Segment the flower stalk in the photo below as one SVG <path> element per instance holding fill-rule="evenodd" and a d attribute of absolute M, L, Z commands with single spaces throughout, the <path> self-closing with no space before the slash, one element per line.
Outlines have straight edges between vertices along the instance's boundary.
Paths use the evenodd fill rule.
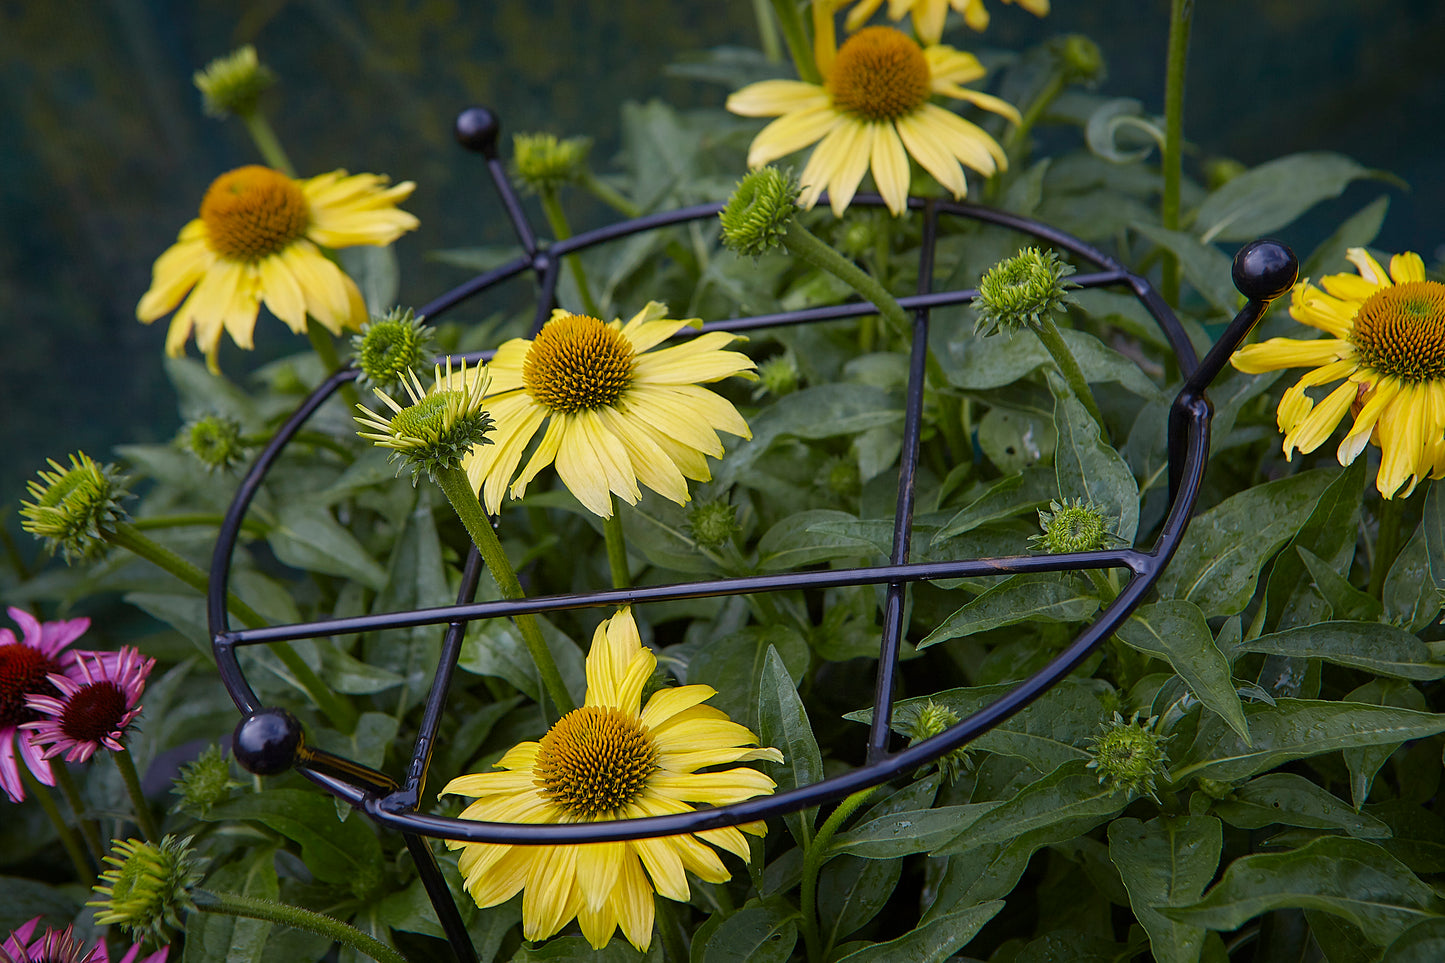
<path fill-rule="evenodd" d="M 1163 187 L 1161 201 L 1161 223 L 1166 230 L 1177 231 L 1180 225 L 1180 194 L 1182 177 L 1183 137 L 1183 112 L 1188 48 L 1195 0 L 1171 0 L 1165 95 L 1165 139 L 1162 149 L 1162 165 Z M 1170 305 L 1178 306 L 1180 268 L 1177 257 L 1166 249 L 1161 258 L 1162 271 L 1161 294 Z"/>
<path fill-rule="evenodd" d="M 847 797 L 833 810 L 806 847 L 804 855 L 800 896 L 800 906 L 809 963 L 821 963 L 832 946 L 823 946 L 818 924 L 817 899 L 817 884 L 820 871 L 827 857 L 832 838 L 848 819 L 882 787 L 872 787 L 858 791 Z"/>
<path fill-rule="evenodd" d="M 30 795 L 38 801 L 55 829 L 61 843 L 73 865 L 78 880 L 86 880 L 93 876 L 93 870 L 77 835 L 74 830 L 65 820 L 51 794 L 51 790 L 40 783 L 29 770 L 27 766 L 21 765 L 18 770 L 25 783 Z"/>
<path fill-rule="evenodd" d="M 381 963 L 408 963 L 407 959 L 398 951 L 356 928 L 327 915 L 276 901 L 232 893 L 198 889 L 191 893 L 198 911 L 261 920 L 321 935 L 349 947 Z"/>
<path fill-rule="evenodd" d="M 772 0 L 772 6 L 793 63 L 800 79 L 810 83 L 821 83 L 822 78 L 813 57 L 812 46 L 808 38 L 806 28 L 796 0 Z"/>
<path fill-rule="evenodd" d="M 85 844 L 97 864 L 101 861 L 104 851 L 95 819 L 86 816 L 86 807 L 79 790 L 65 763 L 59 759 L 51 764 L 51 771 L 56 783 L 71 808 Z M 21 767 L 22 773 L 26 767 Z"/>
<path fill-rule="evenodd" d="M 138 825 L 144 838 L 149 842 L 157 842 L 160 838 L 160 832 L 145 796 L 132 756 L 128 749 L 122 749 L 111 754 L 125 784 Z"/>
<path fill-rule="evenodd" d="M 604 535 L 609 566 L 613 587 L 619 589 L 627 588 L 631 585 L 625 537 L 621 522 L 619 502 L 615 494 L 612 494 L 612 513 L 604 519 Z"/>

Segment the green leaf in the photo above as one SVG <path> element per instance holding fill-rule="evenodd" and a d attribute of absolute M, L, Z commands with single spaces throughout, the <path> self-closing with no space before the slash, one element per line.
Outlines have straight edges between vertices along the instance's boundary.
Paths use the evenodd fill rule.
<path fill-rule="evenodd" d="M 1050 368 L 1048 376 L 1049 386 L 1056 400 L 1054 420 L 1058 435 L 1055 468 L 1061 498 L 1079 498 L 1100 508 L 1110 520 L 1110 528 L 1127 544 L 1132 544 L 1138 527 L 1139 513 L 1138 486 L 1124 458 L 1102 439 L 1099 425 L 1074 395 L 1061 375 Z"/>
<path fill-rule="evenodd" d="M 1239 493 L 1193 519 L 1177 553 L 1160 578 L 1157 588 L 1161 597 L 1185 599 L 1196 603 L 1208 617 L 1234 614 L 1243 610 L 1253 596 L 1260 570 L 1268 559 L 1293 536 L 1311 513 L 1322 491 L 1338 474 L 1334 469 L 1321 469 L 1258 485 Z"/>
<path fill-rule="evenodd" d="M 268 542 L 278 558 L 284 563 L 298 569 L 329 574 L 357 580 L 374 589 L 382 589 L 387 583 L 387 574 L 348 530 L 338 524 L 324 505 L 306 501 L 283 503 L 278 510 L 278 526 L 268 534 Z"/>
<path fill-rule="evenodd" d="M 1317 203 L 1338 196 L 1354 180 L 1380 176 L 1346 156 L 1325 150 L 1290 154 L 1258 165 L 1233 178 L 1206 197 L 1195 216 L 1194 228 L 1203 241 L 1248 241 L 1278 230 L 1294 221 Z"/>
<path fill-rule="evenodd" d="M 1332 663 L 1365 670 L 1377 675 L 1416 680 L 1431 680 L 1445 677 L 1445 663 L 1432 662 L 1430 648 L 1414 635 L 1397 627 L 1377 622 L 1350 622 L 1340 621 L 1299 627 L 1241 642 L 1239 649 L 1246 651 L 1300 658 L 1319 658 Z"/>
<path fill-rule="evenodd" d="M 1324 837 L 1290 853 L 1247 855 L 1230 864 L 1222 879 L 1197 904 L 1163 911 L 1172 918 L 1217 930 L 1234 930 L 1255 916 L 1277 909 L 1300 908 L 1330 913 L 1348 920 L 1376 945 L 1386 946 L 1409 927 L 1425 919 L 1439 916 L 1439 901 L 1432 889 L 1377 845 L 1346 837 Z"/>
<path fill-rule="evenodd" d="M 856 951 L 841 958 L 837 963 L 943 963 L 969 943 L 974 937 L 1005 905 L 1002 900 L 994 900 L 953 912 L 936 918 L 889 942 L 876 944 Z"/>
<path fill-rule="evenodd" d="M 830 847 L 830 852 L 845 853 L 869 859 L 891 860 L 908 854 L 932 851 L 958 835 L 958 826 L 971 824 L 984 814 L 999 805 L 998 801 L 897 812 L 868 819 L 849 831 L 836 835 Z"/>
<path fill-rule="evenodd" d="M 826 531 L 816 531 L 813 527 L 823 522 L 858 523 L 857 516 L 837 510 L 813 509 L 788 516 L 771 527 L 758 542 L 759 567 L 765 571 L 777 571 L 809 565 L 840 558 L 858 558 L 874 555 L 875 549 L 870 544 L 848 536 Z"/>
<path fill-rule="evenodd" d="M 826 946 L 833 947 L 871 921 L 882 909 L 892 895 L 901 877 L 903 862 L 897 859 L 865 859 L 848 854 L 828 859 L 819 876 L 817 894 L 820 929 Z"/>
<path fill-rule="evenodd" d="M 1273 564 L 1267 581 L 1265 594 L 1266 618 L 1263 624 L 1264 632 L 1322 621 L 1326 616 L 1323 599 L 1309 590 L 1306 565 L 1299 553 L 1303 550 L 1311 551 L 1337 570 L 1347 571 L 1353 557 L 1365 476 L 1365 462 L 1357 458 L 1352 465 L 1342 472 L 1327 486 L 1305 522 Z"/>
<path fill-rule="evenodd" d="M 708 942 L 702 956 L 703 963 L 784 963 L 790 956 L 797 939 L 797 911 L 783 900 L 775 899 L 751 900 L 719 925 Z"/>
<path fill-rule="evenodd" d="M 383 315 L 395 304 L 399 287 L 399 268 L 395 249 L 389 245 L 363 244 L 340 249 L 336 253 L 343 269 L 356 283 L 363 297 L 368 313 L 372 315 Z"/>
<path fill-rule="evenodd" d="M 362 662 L 341 649 L 328 636 L 313 640 L 322 661 L 321 677 L 336 691 L 348 694 L 370 694 L 387 690 L 402 684 L 405 680 L 397 673 Z"/>
<path fill-rule="evenodd" d="M 957 610 L 917 645 L 920 649 L 947 640 L 1021 622 L 1065 623 L 1083 621 L 1098 610 L 1099 600 L 1086 592 L 1076 578 L 1053 573 L 1013 574 Z"/>
<path fill-rule="evenodd" d="M 1385 617 L 1412 632 L 1417 632 L 1434 621 L 1441 608 L 1442 593 L 1432 576 L 1429 567 L 1427 540 L 1423 526 L 1416 530 L 1394 561 L 1386 577 L 1382 597 Z"/>
<path fill-rule="evenodd" d="M 1047 464 L 1052 461 L 1057 441 L 1057 434 L 1050 418 L 1043 414 L 1031 411 L 1014 410 L 1001 404 L 994 404 L 978 423 L 976 435 L 980 449 L 999 471 L 1008 474 L 1017 473 L 1037 464 Z"/>
<path fill-rule="evenodd" d="M 471 623 L 464 638 L 458 662 L 459 667 L 476 674 L 504 679 L 536 701 L 542 699 L 543 689 L 537 667 L 518 629 L 509 619 L 489 619 Z M 537 621 L 544 639 L 570 694 L 580 705 L 585 692 L 585 659 L 577 644 L 544 617 L 538 616 Z"/>
<path fill-rule="evenodd" d="M 259 963 L 266 958 L 263 951 L 273 925 L 268 921 L 239 918 L 223 914 L 195 912 L 186 919 L 186 936 L 183 963 Z M 204 881 L 204 887 L 248 896 L 274 900 L 279 898 L 279 886 L 275 865 L 275 848 L 263 845 L 248 852 L 239 860 L 220 867 Z M 327 818 L 334 822 L 334 815 L 328 812 Z"/>
<path fill-rule="evenodd" d="M 584 960 L 588 963 L 642 963 L 644 956 L 624 939 L 615 938 L 600 950 L 593 950 L 585 938 L 578 936 L 556 938 L 535 946 L 522 946 L 510 959 L 512 963 L 577 963 Z"/>
<path fill-rule="evenodd" d="M 1202 702 L 1227 723 L 1247 744 L 1249 734 L 1241 702 L 1232 680 L 1229 661 L 1217 646 L 1203 614 L 1197 606 L 1183 600 L 1167 600 L 1139 608 L 1116 633 L 1119 639 L 1131 647 L 1166 660 Z"/>
<path fill-rule="evenodd" d="M 1359 813 L 1327 791 L 1302 776 L 1292 773 L 1267 773 L 1237 787 L 1229 797 L 1214 804 L 1213 811 L 1231 825 L 1244 829 L 1259 829 L 1272 824 L 1342 831 L 1357 838 L 1372 839 L 1388 838 L 1391 834 L 1387 825 L 1371 816 Z"/>
<path fill-rule="evenodd" d="M 1435 481 L 1431 481 L 1425 500 L 1421 525 L 1425 538 L 1427 562 L 1431 580 L 1437 589 L 1445 590 L 1445 505 L 1442 505 L 1442 485 Z"/>
<path fill-rule="evenodd" d="M 776 649 L 794 682 L 801 680 L 809 665 L 809 644 L 795 628 L 785 625 L 751 626 L 725 635 L 706 644 L 692 655 L 687 665 L 687 682 L 712 685 L 718 693 L 709 701 L 710 705 L 725 712 L 733 719 L 746 719 L 752 716 L 770 650 Z"/>
<path fill-rule="evenodd" d="M 1298 546 L 1296 550 L 1311 577 L 1313 586 L 1330 607 L 1331 613 L 1337 619 L 1372 622 L 1380 619 L 1384 612 L 1380 602 L 1365 592 L 1357 588 L 1322 559 L 1303 546 Z"/>
<path fill-rule="evenodd" d="M 966 331 L 950 340 L 939 358 L 950 384 L 967 391 L 983 391 L 1003 387 L 1023 379 L 1041 367 L 1053 365 L 1052 357 L 1037 338 L 1031 335 L 1001 335 L 979 338 L 968 335 Z M 1079 329 L 1061 328 L 1060 333 L 1084 374 L 1085 380 L 1091 383 L 1115 382 L 1136 395 L 1151 400 L 1161 397 L 1161 390 L 1143 372 L 1134 360 L 1106 346 L 1095 336 Z"/>
<path fill-rule="evenodd" d="M 46 917 L 49 923 L 61 925 L 67 924 L 80 912 L 84 899 L 93 898 L 89 891 L 75 886 L 69 886 L 64 889 L 24 877 L 12 876 L 0 876 L 0 930 L 8 934 L 35 916 Z"/>
<path fill-rule="evenodd" d="M 324 882 L 347 886 L 369 879 L 375 880 L 382 871 L 381 847 L 368 821 L 357 818 L 338 823 L 332 798 L 316 792 L 298 789 L 269 789 L 263 792 L 248 794 L 211 807 L 203 818 L 210 822 L 245 819 L 255 820 L 301 846 L 301 858 L 310 872 Z"/>
<path fill-rule="evenodd" d="M 1044 467 L 1034 467 L 1001 479 L 952 517 L 933 537 L 933 543 L 937 544 L 987 523 L 1003 520 L 1047 506 L 1051 498 L 1057 497 L 1056 473 Z"/>
<path fill-rule="evenodd" d="M 1341 754 L 1349 771 L 1352 800 L 1355 809 L 1360 809 L 1368 799 L 1376 774 L 1403 742 L 1391 742 L 1367 747 L 1347 749 Z M 1427 708 L 1426 700 L 1419 691 L 1404 681 L 1392 679 L 1375 679 L 1362 685 L 1346 695 L 1342 701 L 1423 711 Z"/>
<path fill-rule="evenodd" d="M 1445 919 L 1433 918 L 1418 922 L 1406 929 L 1389 945 L 1379 963 L 1436 963 L 1445 958 Z"/>
<path fill-rule="evenodd" d="M 1205 777 L 1225 781 L 1241 780 L 1293 760 L 1312 757 L 1336 750 L 1393 743 L 1445 732 L 1445 715 L 1394 708 L 1321 700 L 1279 699 L 1274 706 L 1255 703 L 1243 707 L 1253 744 L 1247 745 L 1215 716 L 1202 716 L 1195 740 L 1179 764 L 1171 768 L 1176 784 L 1188 778 Z"/>
<path fill-rule="evenodd" d="M 1123 880 L 1132 910 L 1149 936 L 1151 952 L 1158 963 L 1197 963 L 1201 954 L 1205 928 L 1173 920 L 1161 914 L 1158 907 L 1196 902 L 1214 876 L 1222 850 L 1222 826 L 1213 816 L 1191 815 L 1173 818 L 1159 817 L 1146 823 L 1130 818 L 1115 820 L 1108 828 L 1109 853 Z"/>
<path fill-rule="evenodd" d="M 1382 195 L 1345 220 L 1330 237 L 1321 242 L 1301 266 L 1300 273 L 1301 278 L 1319 278 L 1324 275 L 1354 270 L 1344 255 L 1350 247 L 1366 247 L 1376 238 L 1384 222 L 1390 199 L 1388 195 Z"/>
<path fill-rule="evenodd" d="M 1144 222 L 1133 222 L 1130 227 L 1150 240 L 1174 254 L 1178 259 L 1186 279 L 1217 312 L 1232 317 L 1243 299 L 1232 284 L 1231 258 L 1214 246 L 1200 241 L 1188 233 L 1170 230 Z"/>
<path fill-rule="evenodd" d="M 760 762 L 755 765 L 777 781 L 779 792 L 816 783 L 823 778 L 822 757 L 807 714 L 785 662 L 776 649 L 770 646 L 759 683 L 757 709 L 759 745 L 775 747 L 783 752 L 783 764 Z M 812 839 L 813 809 L 784 817 L 799 846 L 806 846 Z"/>
<path fill-rule="evenodd" d="M 1129 800 L 1127 795 L 1100 785 L 1098 775 L 1080 759 L 1065 764 L 1022 789 L 1013 797 L 985 813 L 969 826 L 960 827 L 961 834 L 935 851 L 933 855 L 951 855 L 995 843 L 1005 843 L 1030 832 L 1070 820 L 1094 820 L 1095 824 L 1122 810 Z"/>

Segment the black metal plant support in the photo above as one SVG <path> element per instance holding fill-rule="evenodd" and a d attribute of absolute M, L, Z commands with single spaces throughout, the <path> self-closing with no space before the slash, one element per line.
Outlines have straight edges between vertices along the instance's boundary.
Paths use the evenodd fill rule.
<path fill-rule="evenodd" d="M 1261 239 L 1243 247 L 1235 258 L 1232 278 L 1248 301 L 1201 363 L 1176 316 L 1147 281 L 1087 244 L 1036 221 L 972 204 L 909 199 L 909 207 L 924 217 L 918 294 L 900 300 L 914 317 L 894 538 L 889 563 L 857 568 L 772 574 L 514 600 L 473 602 L 482 564 L 474 548 L 467 560 L 456 605 L 237 631 L 229 626 L 225 603 L 233 552 L 247 508 L 281 451 L 315 411 L 357 371 L 337 370 L 306 399 L 263 450 L 239 487 L 220 530 L 211 569 L 207 616 L 220 676 L 241 713 L 233 747 L 239 762 L 255 774 L 276 774 L 292 767 L 385 827 L 401 832 L 458 959 L 471 963 L 476 954 L 427 838 L 515 844 L 564 844 L 687 833 L 776 816 L 824 803 L 905 774 L 969 742 L 1019 711 L 1069 673 L 1138 606 L 1175 553 L 1192 515 L 1206 466 L 1213 409 L 1205 391 L 1272 301 L 1290 289 L 1298 275 L 1295 255 L 1279 242 Z M 482 823 L 421 813 L 427 772 L 466 626 L 476 620 L 589 607 L 866 584 L 887 585 L 873 716 L 864 766 L 817 783 L 719 808 L 633 820 L 547 825 Z M 1154 546 L 1041 556 L 1022 556 L 916 563 L 909 554 L 930 309 L 972 301 L 976 290 L 931 291 L 934 245 L 940 216 L 972 218 L 1031 236 L 1098 269 L 1073 276 L 1082 288 L 1125 286 L 1141 301 L 1168 338 L 1186 382 L 1172 404 L 1168 423 L 1169 507 Z M 1130 577 L 1118 595 L 1078 637 L 1043 668 L 993 703 L 925 742 L 892 752 L 889 741 L 906 585 L 918 581 L 1029 572 L 1058 572 L 1087 569 L 1127 569 Z M 238 664 L 238 648 L 283 641 L 427 625 L 445 626 L 441 656 L 424 708 L 413 752 L 401 780 L 307 744 L 300 722 L 285 709 L 262 706 Z M 477 293 L 530 272 L 539 292 L 534 331 L 551 313 L 563 255 L 642 232 L 717 216 L 722 204 L 700 205 L 623 222 L 540 247 L 497 155 L 498 121 L 490 111 L 472 107 L 459 115 L 455 131 L 462 145 L 482 155 L 523 250 L 516 259 L 470 280 L 419 309 L 431 321 Z M 743 331 L 871 314 L 873 306 L 859 302 L 708 323 L 702 330 Z M 878 195 L 858 195 L 855 204 L 881 206 Z"/>

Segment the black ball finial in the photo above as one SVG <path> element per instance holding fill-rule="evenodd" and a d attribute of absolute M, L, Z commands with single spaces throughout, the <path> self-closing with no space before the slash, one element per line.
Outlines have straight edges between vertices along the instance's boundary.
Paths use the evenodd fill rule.
<path fill-rule="evenodd" d="M 1298 277 L 1299 262 L 1290 248 L 1275 239 L 1260 239 L 1251 242 L 1240 249 L 1233 261 L 1232 276 L 1235 287 L 1249 299 L 1259 301 L 1272 300 L 1290 291 Z"/>
<path fill-rule="evenodd" d="M 455 137 L 460 144 L 469 150 L 482 154 L 489 159 L 497 157 L 497 143 L 500 132 L 500 122 L 496 114 L 487 108 L 479 107 L 470 107 L 461 111 L 457 117 L 454 127 Z"/>
<path fill-rule="evenodd" d="M 235 729 L 233 743 L 233 755 L 246 770 L 257 775 L 276 775 L 292 767 L 298 751 L 304 744 L 304 733 L 300 721 L 285 709 L 273 707 L 261 709 L 242 720 Z"/>

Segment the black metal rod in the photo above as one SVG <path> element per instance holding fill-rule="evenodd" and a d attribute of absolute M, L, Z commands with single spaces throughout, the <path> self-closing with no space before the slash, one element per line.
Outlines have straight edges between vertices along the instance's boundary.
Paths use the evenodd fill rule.
<path fill-rule="evenodd" d="M 438 915 L 438 919 L 459 963 L 480 963 L 469 933 L 460 915 L 454 899 L 428 842 L 416 833 L 403 833 L 404 840 L 417 868 L 419 876 Z"/>

